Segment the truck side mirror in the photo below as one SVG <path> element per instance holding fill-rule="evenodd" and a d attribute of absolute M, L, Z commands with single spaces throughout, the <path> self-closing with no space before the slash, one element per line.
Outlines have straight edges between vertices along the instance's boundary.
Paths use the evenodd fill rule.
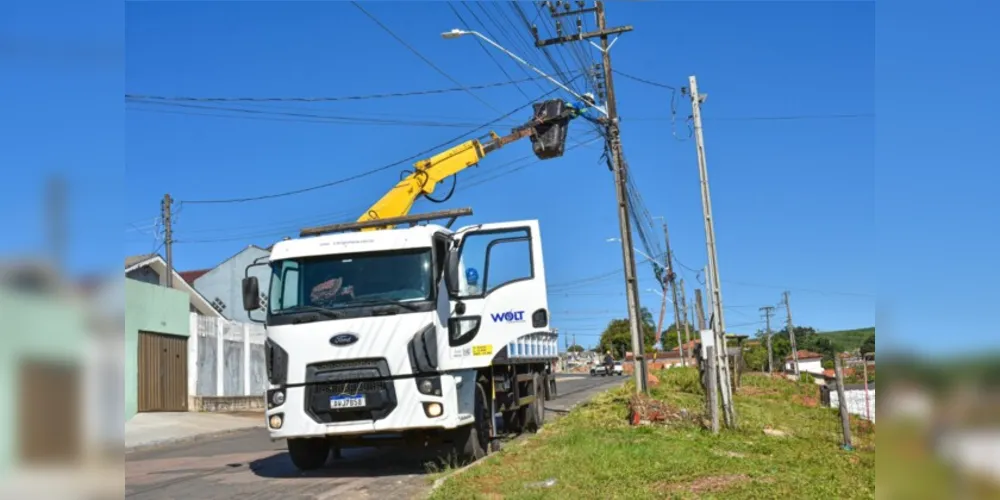
<path fill-rule="evenodd" d="M 242 293 L 244 310 L 248 311 L 257 310 L 260 306 L 260 302 L 259 285 L 257 277 L 252 276 L 242 279 Z"/>
<path fill-rule="evenodd" d="M 458 249 L 453 248 L 448 250 L 445 265 L 445 277 L 446 287 L 450 296 L 454 297 L 459 295 L 459 286 L 460 284 L 458 266 L 459 261 L 458 254 Z"/>

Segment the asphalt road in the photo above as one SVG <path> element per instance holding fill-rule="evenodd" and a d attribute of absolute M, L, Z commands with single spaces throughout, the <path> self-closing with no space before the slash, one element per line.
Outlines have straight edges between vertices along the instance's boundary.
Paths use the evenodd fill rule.
<path fill-rule="evenodd" d="M 331 461 L 324 470 L 301 473 L 290 462 L 283 441 L 271 442 L 265 429 L 259 428 L 230 434 L 220 437 L 172 445 L 127 455 L 125 465 L 125 497 L 132 499 L 288 499 L 407 499 L 422 497 L 430 488 L 426 475 L 439 460 L 432 452 L 413 451 L 396 448 L 344 450 L 342 459 Z M 560 376 L 557 383 L 559 396 L 546 404 L 546 421 L 551 420 L 598 393 L 624 381 L 625 377 L 592 377 L 588 375 Z"/>

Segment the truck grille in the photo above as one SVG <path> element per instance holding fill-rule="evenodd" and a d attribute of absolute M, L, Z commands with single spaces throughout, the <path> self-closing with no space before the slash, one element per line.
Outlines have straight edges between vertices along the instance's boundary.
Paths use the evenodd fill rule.
<path fill-rule="evenodd" d="M 378 420 L 384 418 L 395 409 L 397 401 L 387 362 L 384 358 L 318 362 L 306 366 L 305 412 L 319 423 L 328 423 L 367 420 Z M 329 397 L 339 395 L 358 395 L 363 394 L 366 400 L 365 407 L 331 410 Z M 384 380 L 370 380 L 380 378 Z"/>

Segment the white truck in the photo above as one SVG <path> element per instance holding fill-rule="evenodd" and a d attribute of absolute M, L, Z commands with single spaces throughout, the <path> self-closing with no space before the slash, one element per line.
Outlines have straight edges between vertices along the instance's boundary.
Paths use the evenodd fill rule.
<path fill-rule="evenodd" d="M 471 225 L 454 231 L 449 228 L 457 216 L 472 214 L 469 209 L 414 216 L 405 216 L 303 230 L 303 237 L 277 242 L 266 261 L 253 264 L 270 266 L 271 276 L 266 301 L 261 301 L 260 283 L 248 273 L 242 284 L 245 310 L 266 310 L 266 423 L 272 440 L 285 439 L 292 462 L 302 471 L 324 466 L 332 450 L 337 457 L 342 448 L 381 445 L 387 443 L 421 446 L 448 442 L 465 458 L 474 460 L 487 454 L 501 433 L 538 430 L 544 422 L 544 400 L 554 397 L 556 388 L 551 366 L 558 359 L 557 336 L 550 324 L 541 237 L 537 220 Z M 408 223 L 412 227 L 366 231 Z M 426 223 L 450 217 L 446 226 Z"/>

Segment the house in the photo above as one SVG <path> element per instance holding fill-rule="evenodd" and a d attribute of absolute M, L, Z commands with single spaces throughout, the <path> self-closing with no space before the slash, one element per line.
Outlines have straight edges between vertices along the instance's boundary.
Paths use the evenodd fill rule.
<path fill-rule="evenodd" d="M 823 376 L 825 371 L 822 365 L 823 355 L 821 354 L 805 350 L 799 350 L 797 353 L 799 369 L 799 373 L 807 373 L 819 376 Z M 789 354 L 786 358 L 785 371 L 789 373 L 795 373 L 793 354 Z"/>
<path fill-rule="evenodd" d="M 117 308 L 121 295 L 114 282 L 75 284 L 68 282 L 55 267 L 41 260 L 0 263 L 0 328 L 5 346 L 0 351 L 0 392 L 4 409 L 0 414 L 0 469 L 9 470 L 15 465 L 26 467 L 52 465 L 57 462 L 80 464 L 97 456 L 103 444 L 113 442 L 114 436 L 121 433 L 121 412 L 114 407 L 120 396 L 104 389 L 120 380 L 121 373 L 115 346 L 121 344 L 121 328 Z"/>
<path fill-rule="evenodd" d="M 157 286 L 166 286 L 167 262 L 158 254 L 141 255 L 126 257 L 125 262 L 125 276 L 129 279 Z M 210 317 L 224 317 L 209 301 L 183 278 L 175 269 L 173 273 L 172 288 L 188 295 L 189 299 L 189 311 Z"/>
<path fill-rule="evenodd" d="M 129 419 L 138 412 L 155 411 L 188 411 L 188 340 L 190 336 L 191 312 L 210 318 L 223 318 L 220 313 L 176 272 L 172 271 L 171 288 L 166 287 L 167 266 L 162 257 L 156 254 L 127 257 L 125 261 L 125 291 L 124 378 L 125 419 Z"/>
<path fill-rule="evenodd" d="M 254 245 L 250 245 L 239 252 L 225 260 L 213 268 L 186 271 L 179 273 L 182 278 L 210 302 L 212 307 L 230 321 L 251 322 L 250 314 L 242 308 L 242 281 L 246 275 L 248 267 L 257 262 L 265 263 L 270 251 Z M 270 269 L 265 265 L 249 268 L 250 276 L 256 276 L 260 284 L 262 308 L 265 307 L 270 279 Z M 262 319 L 262 313 L 255 313 L 253 318 Z"/>

